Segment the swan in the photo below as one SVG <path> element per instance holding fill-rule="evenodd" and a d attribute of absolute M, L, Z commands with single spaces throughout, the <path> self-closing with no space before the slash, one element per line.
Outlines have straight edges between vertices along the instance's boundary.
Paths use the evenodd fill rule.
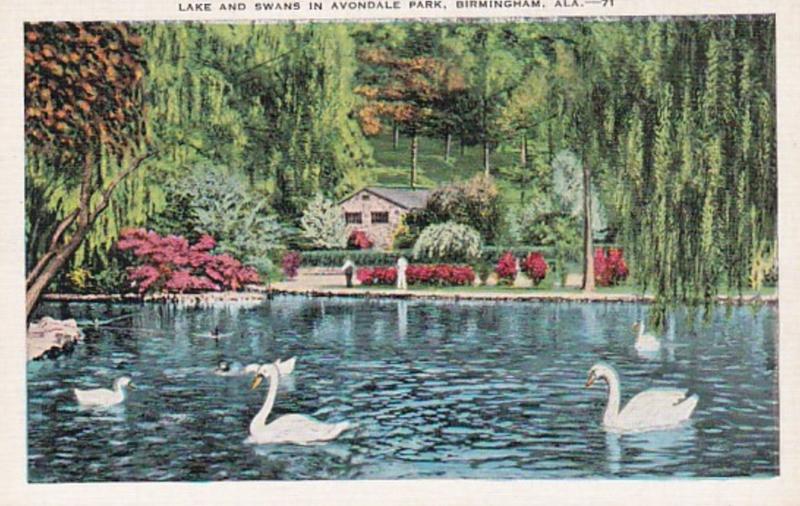
<path fill-rule="evenodd" d="M 237 362 L 229 363 L 225 360 L 221 360 L 214 372 L 218 376 L 240 376 L 252 374 L 256 374 L 262 365 L 257 363 L 252 363 L 245 366 Z M 280 359 L 275 362 L 281 376 L 289 376 L 294 370 L 296 360 L 296 356 L 284 361 L 280 361 Z"/>
<path fill-rule="evenodd" d="M 608 387 L 608 402 L 603 418 L 603 425 L 606 430 L 613 432 L 636 432 L 663 429 L 673 427 L 689 419 L 698 402 L 698 395 L 687 396 L 687 390 L 683 389 L 653 388 L 643 391 L 632 398 L 622 410 L 620 410 L 620 383 L 618 374 L 612 366 L 598 362 L 590 369 L 585 388 L 591 387 L 599 379 L 606 380 Z"/>
<path fill-rule="evenodd" d="M 115 380 L 113 386 L 114 390 L 100 388 L 87 390 L 73 389 L 74 393 L 79 404 L 86 406 L 96 406 L 107 407 L 122 403 L 126 397 L 126 388 L 135 388 L 130 377 L 124 376 Z"/>
<path fill-rule="evenodd" d="M 645 333 L 645 326 L 643 321 L 639 321 L 634 323 L 632 327 L 636 335 L 635 349 L 639 351 L 658 351 L 661 345 L 659 339 L 653 335 Z"/>
<path fill-rule="evenodd" d="M 304 415 L 292 414 L 282 416 L 270 423 L 265 425 L 267 419 L 275 402 L 280 374 L 275 364 L 265 364 L 260 366 L 250 389 L 256 389 L 265 377 L 269 380 L 269 391 L 262 407 L 252 420 L 249 427 L 250 435 L 245 442 L 256 444 L 283 443 L 306 444 L 327 441 L 334 439 L 351 426 L 348 422 L 329 424 Z"/>

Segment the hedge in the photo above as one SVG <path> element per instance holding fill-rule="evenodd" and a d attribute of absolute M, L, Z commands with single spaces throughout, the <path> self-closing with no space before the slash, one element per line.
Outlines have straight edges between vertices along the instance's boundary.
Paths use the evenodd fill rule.
<path fill-rule="evenodd" d="M 393 251 L 371 250 L 319 250 L 302 252 L 302 267 L 341 267 L 348 257 L 358 266 L 387 266 L 394 265 L 400 256 L 404 256 L 410 261 L 414 261 L 411 248 Z M 505 252 L 511 251 L 514 256 L 522 260 L 532 251 L 540 252 L 546 259 L 555 257 L 555 248 L 551 246 L 517 246 L 513 247 L 495 246 L 483 246 L 481 253 L 480 261 L 494 265 Z M 596 244 L 597 247 L 614 247 L 614 245 L 604 244 Z"/>

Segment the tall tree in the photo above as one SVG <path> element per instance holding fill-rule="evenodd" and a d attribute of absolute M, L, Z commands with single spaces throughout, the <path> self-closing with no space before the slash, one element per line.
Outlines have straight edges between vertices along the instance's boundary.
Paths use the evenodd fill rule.
<path fill-rule="evenodd" d="M 26 277 L 26 314 L 29 318 L 44 289 L 80 246 L 101 215 L 111 204 L 117 190 L 151 156 L 141 144 L 144 137 L 142 79 L 143 71 L 140 48 L 143 41 L 124 24 L 94 23 L 39 23 L 25 25 L 25 123 L 28 159 L 27 192 L 32 201 L 45 200 L 52 202 L 56 194 L 61 196 L 49 210 L 61 219 L 50 228 L 37 221 L 39 210 L 28 208 L 29 221 L 38 223 L 28 228 L 37 238 L 29 237 L 28 244 L 36 242 L 41 248 Z"/>

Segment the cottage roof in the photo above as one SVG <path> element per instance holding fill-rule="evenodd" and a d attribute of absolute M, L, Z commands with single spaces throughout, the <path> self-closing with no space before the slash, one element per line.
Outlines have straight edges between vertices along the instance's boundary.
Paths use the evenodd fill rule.
<path fill-rule="evenodd" d="M 393 188 L 377 187 L 366 187 L 361 190 L 341 201 L 346 201 L 362 191 L 366 191 L 383 199 L 391 202 L 405 209 L 409 209 L 423 208 L 432 192 L 431 190 L 423 189 Z"/>

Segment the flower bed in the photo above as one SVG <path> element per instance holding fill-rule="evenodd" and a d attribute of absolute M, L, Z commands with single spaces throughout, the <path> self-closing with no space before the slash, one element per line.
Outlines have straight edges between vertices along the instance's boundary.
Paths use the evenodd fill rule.
<path fill-rule="evenodd" d="M 406 271 L 406 280 L 409 285 L 463 286 L 472 284 L 476 278 L 472 267 L 444 264 L 423 265 L 409 265 Z M 395 267 L 362 267 L 357 270 L 357 278 L 361 284 L 369 286 L 374 285 L 394 285 L 397 280 L 397 271 Z"/>

